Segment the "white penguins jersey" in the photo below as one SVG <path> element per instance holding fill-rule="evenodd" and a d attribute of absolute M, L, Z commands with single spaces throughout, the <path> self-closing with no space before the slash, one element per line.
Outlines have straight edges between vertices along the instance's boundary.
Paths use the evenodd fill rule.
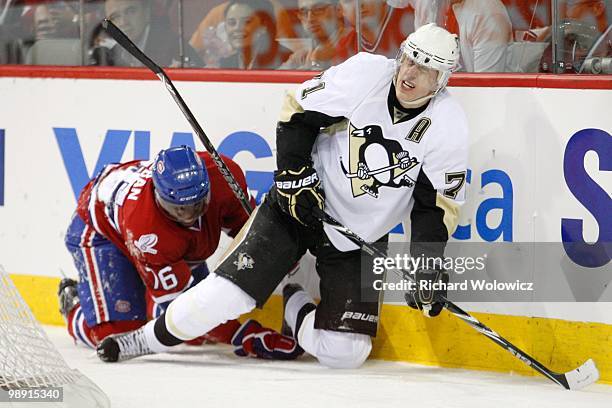
<path fill-rule="evenodd" d="M 392 81 L 395 71 L 395 61 L 382 56 L 360 53 L 301 85 L 287 103 L 280 122 L 289 121 L 294 113 L 313 111 L 337 119 L 331 126 L 321 128 L 312 149 L 312 159 L 326 195 L 325 210 L 368 242 L 377 241 L 408 216 L 410 209 L 412 223 L 411 240 L 421 242 L 446 242 L 457 225 L 459 207 L 464 203 L 468 150 L 468 132 L 467 119 L 461 107 L 445 89 L 430 100 L 425 107 L 409 110 L 403 109 L 396 99 Z M 325 226 L 325 232 L 335 247 L 342 251 L 358 249 L 355 245 L 332 228 Z"/>

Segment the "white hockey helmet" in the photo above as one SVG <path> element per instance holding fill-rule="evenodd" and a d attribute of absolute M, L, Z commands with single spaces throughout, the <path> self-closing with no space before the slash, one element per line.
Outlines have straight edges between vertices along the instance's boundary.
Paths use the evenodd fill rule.
<path fill-rule="evenodd" d="M 433 23 L 430 23 L 422 26 L 408 36 L 406 40 L 402 43 L 396 59 L 397 65 L 397 71 L 406 56 L 418 64 L 438 71 L 437 88 L 433 95 L 437 94 L 441 90 L 445 87 L 452 72 L 457 69 L 460 54 L 458 37 Z"/>

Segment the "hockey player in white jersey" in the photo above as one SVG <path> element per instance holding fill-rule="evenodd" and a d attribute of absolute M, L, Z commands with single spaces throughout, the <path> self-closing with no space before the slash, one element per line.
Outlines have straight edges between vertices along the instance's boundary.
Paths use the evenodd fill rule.
<path fill-rule="evenodd" d="M 365 361 L 371 350 L 371 336 L 376 336 L 379 308 L 378 297 L 372 285 L 362 282 L 360 271 L 362 256 L 359 248 L 335 230 L 322 224 L 316 215 L 318 209 L 323 209 L 369 242 L 385 242 L 389 231 L 409 215 L 411 219 L 411 252 L 413 256 L 441 257 L 449 235 L 455 230 L 459 208 L 464 199 L 468 144 L 467 120 L 461 107 L 445 89 L 449 77 L 456 67 L 459 56 L 457 37 L 430 23 L 421 27 L 405 40 L 395 60 L 375 55 L 361 53 L 305 82 L 292 94 L 287 95 L 277 127 L 277 166 L 275 185 L 238 235 L 214 272 L 192 289 L 180 295 L 160 318 L 133 332 L 106 339 L 97 350 L 103 361 L 119 361 L 146 354 L 165 351 L 170 347 L 199 336 L 221 323 L 262 306 L 293 264 L 308 250 L 317 258 L 321 297 L 318 305 L 297 285 L 285 286 L 285 321 L 300 346 L 326 366 L 338 368 L 356 368 Z M 411 305 L 431 317 L 438 315 L 442 308 L 432 292 L 420 291 L 411 294 Z M 416 280 L 448 281 L 446 271 L 432 269 L 415 271 Z"/>

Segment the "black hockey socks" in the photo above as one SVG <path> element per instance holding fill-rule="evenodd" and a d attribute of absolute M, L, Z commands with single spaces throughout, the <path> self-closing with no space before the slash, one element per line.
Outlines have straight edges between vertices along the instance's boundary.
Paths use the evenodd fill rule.
<path fill-rule="evenodd" d="M 316 305 L 312 303 L 306 303 L 300 310 L 298 313 L 296 323 L 295 329 L 293 335 L 297 342 L 298 336 L 298 334 L 304 319 L 309 313 L 316 309 Z"/>
<path fill-rule="evenodd" d="M 160 343 L 165 346 L 175 346 L 184 342 L 184 340 L 179 339 L 173 335 L 169 332 L 166 326 L 165 319 L 165 312 L 157 319 L 154 325 L 154 332 L 155 336 Z"/>

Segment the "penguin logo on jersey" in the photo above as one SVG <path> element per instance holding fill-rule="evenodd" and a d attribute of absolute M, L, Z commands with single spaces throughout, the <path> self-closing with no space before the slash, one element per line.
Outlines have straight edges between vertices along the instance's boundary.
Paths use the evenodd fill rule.
<path fill-rule="evenodd" d="M 349 173 L 346 169 L 340 157 L 340 163 L 345 176 L 350 179 L 353 196 L 358 197 L 364 194 L 368 194 L 373 197 L 378 198 L 379 194 L 379 188 L 384 186 L 393 188 L 408 187 L 414 187 L 415 180 L 408 176 L 407 172 L 419 164 L 415 157 L 411 157 L 409 152 L 403 149 L 400 143 L 383 137 L 382 128 L 376 125 L 369 125 L 359 130 L 351 125 L 349 131 Z"/>
<path fill-rule="evenodd" d="M 254 261 L 252 257 L 246 253 L 241 252 L 238 254 L 238 258 L 236 262 L 235 260 L 233 263 L 237 268 L 237 270 L 250 269 L 252 269 L 255 262 Z"/>

